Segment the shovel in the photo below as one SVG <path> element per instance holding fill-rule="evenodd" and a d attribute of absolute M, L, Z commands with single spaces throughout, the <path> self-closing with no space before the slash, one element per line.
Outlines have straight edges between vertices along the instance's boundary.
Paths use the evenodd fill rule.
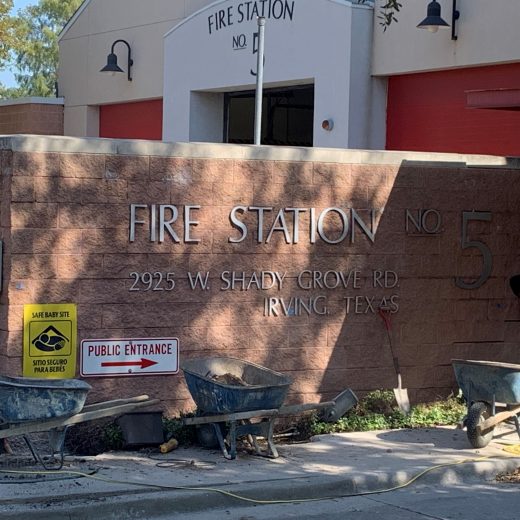
<path fill-rule="evenodd" d="M 398 405 L 401 411 L 407 415 L 410 411 L 410 404 L 407 389 L 402 388 L 402 381 L 400 368 L 398 358 L 395 354 L 392 341 L 391 328 L 391 321 L 387 311 L 383 308 L 379 308 L 378 312 L 384 322 L 389 341 L 390 349 L 392 354 L 394 367 L 397 376 L 398 384 L 397 388 L 393 389 L 394 394 Z"/>

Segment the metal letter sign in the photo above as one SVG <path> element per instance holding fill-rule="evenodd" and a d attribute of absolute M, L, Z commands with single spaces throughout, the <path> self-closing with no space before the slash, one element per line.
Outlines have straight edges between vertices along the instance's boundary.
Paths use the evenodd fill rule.
<path fill-rule="evenodd" d="M 23 377 L 55 379 L 75 378 L 76 374 L 77 330 L 77 312 L 75 304 L 38 304 L 24 306 L 23 369 Z"/>
<path fill-rule="evenodd" d="M 480 241 L 468 239 L 468 225 L 470 221 L 479 221 L 492 222 L 492 212 L 488 212 L 464 211 L 463 215 L 461 245 L 462 249 L 474 248 L 478 249 L 483 258 L 482 270 L 478 279 L 471 282 L 467 282 L 463 279 L 459 277 L 456 278 L 456 286 L 463 289 L 478 289 L 488 280 L 491 275 L 493 266 L 493 259 L 492 252 L 486 244 Z"/>
<path fill-rule="evenodd" d="M 175 374 L 179 371 L 178 354 L 178 338 L 149 338 L 147 339 L 111 339 L 83 340 L 81 344 L 81 367 L 80 372 L 82 377 L 111 376 L 132 376 L 170 374 Z"/>

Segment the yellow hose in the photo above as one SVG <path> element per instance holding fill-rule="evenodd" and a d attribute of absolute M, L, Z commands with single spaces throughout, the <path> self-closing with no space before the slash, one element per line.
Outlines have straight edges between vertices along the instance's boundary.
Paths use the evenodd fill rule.
<path fill-rule="evenodd" d="M 510 445 L 503 448 L 503 450 L 509 453 L 520 456 L 520 444 L 516 445 Z"/>
<path fill-rule="evenodd" d="M 474 462 L 479 462 L 490 459 L 500 457 L 490 457 L 486 456 L 472 459 L 465 459 L 455 462 L 435 465 L 420 472 L 404 483 L 393 487 L 377 490 L 315 498 L 301 499 L 259 500 L 243 496 L 217 488 L 207 487 L 172 486 L 113 479 L 100 476 L 72 470 L 49 471 L 39 470 L 26 471 L 12 470 L 0 470 L 1 473 L 13 474 L 36 475 L 58 474 L 67 475 L 71 475 L 114 484 L 128 485 L 165 490 L 181 490 L 211 492 L 217 493 L 243 501 L 260 505 L 314 502 L 317 501 L 362 496 L 385 493 L 401 489 L 410 485 L 426 474 L 437 469 L 459 465 Z"/>

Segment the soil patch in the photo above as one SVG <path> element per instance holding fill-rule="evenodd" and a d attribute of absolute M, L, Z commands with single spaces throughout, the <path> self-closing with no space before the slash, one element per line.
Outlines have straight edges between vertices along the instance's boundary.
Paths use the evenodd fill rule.
<path fill-rule="evenodd" d="M 247 386 L 251 386 L 239 377 L 234 375 L 230 373 L 219 375 L 211 375 L 211 379 L 217 382 L 225 385 L 236 386 L 241 386 L 243 387 Z"/>
<path fill-rule="evenodd" d="M 498 475 L 496 480 L 499 482 L 512 483 L 520 484 L 520 466 L 518 469 L 511 473 L 504 474 L 500 474 Z"/>

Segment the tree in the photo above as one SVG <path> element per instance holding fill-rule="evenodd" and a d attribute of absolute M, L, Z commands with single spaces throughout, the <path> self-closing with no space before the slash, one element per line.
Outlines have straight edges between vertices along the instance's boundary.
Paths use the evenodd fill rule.
<path fill-rule="evenodd" d="M 10 15 L 10 11 L 13 6 L 13 0 L 0 0 L 0 66 L 4 64 L 9 57 L 9 52 L 14 41 L 13 28 L 13 20 Z"/>
<path fill-rule="evenodd" d="M 29 6 L 19 12 L 12 23 L 13 27 L 14 39 L 11 43 L 10 61 L 18 86 L 13 89 L 0 89 L 0 96 L 8 95 L 12 97 L 29 96 L 54 96 L 59 57 L 58 50 L 58 34 L 80 5 L 83 0 L 39 0 L 38 4 Z M 12 0 L 0 0 L 5 3 L 12 3 Z"/>
<path fill-rule="evenodd" d="M 387 27 L 393 23 L 398 21 L 395 14 L 399 12 L 402 6 L 402 4 L 397 0 L 387 0 L 385 4 L 381 6 L 381 12 L 378 16 L 380 23 L 383 27 L 384 31 L 386 31 Z"/>
<path fill-rule="evenodd" d="M 379 23 L 383 28 L 384 32 L 392 23 L 399 21 L 396 17 L 396 13 L 400 11 L 402 4 L 397 0 L 383 0 L 380 10 L 378 14 Z M 359 0 L 359 3 L 365 3 L 370 0 Z"/>

